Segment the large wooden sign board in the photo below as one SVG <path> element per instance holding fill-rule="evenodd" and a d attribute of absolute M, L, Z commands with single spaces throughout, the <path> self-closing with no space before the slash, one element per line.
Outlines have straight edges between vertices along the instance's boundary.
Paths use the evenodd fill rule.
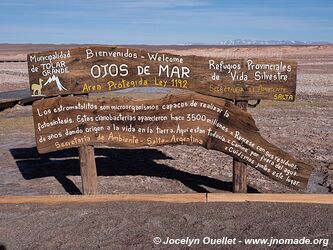
<path fill-rule="evenodd" d="M 97 92 L 112 91 L 135 87 L 150 87 L 175 88 L 195 91 L 202 94 L 230 99 L 247 100 L 265 99 L 283 101 L 294 101 L 296 88 L 296 62 L 291 60 L 269 60 L 249 58 L 245 59 L 227 59 L 211 57 L 182 56 L 156 52 L 148 52 L 141 50 L 129 48 L 120 48 L 108 46 L 100 46 L 51 51 L 47 52 L 29 54 L 27 58 L 28 62 L 29 78 L 31 86 L 31 92 L 33 96 L 51 96 Z"/>
<path fill-rule="evenodd" d="M 33 105 L 33 113 L 37 147 L 39 152 L 43 153 L 85 145 L 107 145 L 115 147 L 127 147 L 156 146 L 170 144 L 200 145 L 208 149 L 212 149 L 223 152 L 253 167 L 271 178 L 296 189 L 305 189 L 312 168 L 308 165 L 296 160 L 290 155 L 271 144 L 261 137 L 251 115 L 237 107 L 232 102 L 199 94 L 192 94 L 170 95 L 163 99 L 141 100 L 136 100 L 125 98 L 104 98 L 94 99 L 86 97 L 59 97 L 36 101 Z"/>

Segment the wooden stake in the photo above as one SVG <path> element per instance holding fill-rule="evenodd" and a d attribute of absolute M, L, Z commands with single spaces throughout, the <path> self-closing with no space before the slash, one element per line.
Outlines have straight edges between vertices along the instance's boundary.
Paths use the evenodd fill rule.
<path fill-rule="evenodd" d="M 235 158 L 233 158 L 233 192 L 236 193 L 247 193 L 247 167 L 245 163 L 240 162 Z M 247 109 L 248 101 L 235 101 L 235 105 L 241 108 L 242 110 L 247 111 Z"/>
<path fill-rule="evenodd" d="M 97 194 L 97 175 L 95 158 L 94 151 L 94 147 L 89 145 L 79 146 L 80 171 L 81 172 L 82 184 L 82 192 L 84 195 L 91 194 Z"/>

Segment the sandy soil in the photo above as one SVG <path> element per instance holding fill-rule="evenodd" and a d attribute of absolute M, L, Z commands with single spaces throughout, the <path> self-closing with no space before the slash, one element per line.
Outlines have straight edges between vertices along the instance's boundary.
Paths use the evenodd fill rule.
<path fill-rule="evenodd" d="M 267 203 L 207 203 L 181 204 L 130 202 L 115 202 L 111 203 L 81 204 L 48 206 L 44 205 L 2 205 L 0 212 L 0 244 L 6 245 L 10 249 L 154 249 L 188 249 L 183 245 L 156 245 L 152 242 L 154 237 L 159 237 L 164 241 L 168 238 L 200 238 L 209 237 L 213 239 L 227 237 L 243 241 L 247 238 L 262 238 L 289 239 L 306 237 L 310 239 L 330 239 L 327 249 L 333 249 L 333 224 L 328 222 L 333 220 L 332 206 L 322 205 L 306 205 Z M 321 249 L 322 245 L 290 246 L 274 246 L 269 248 L 265 246 L 251 245 L 245 246 L 244 242 L 236 245 L 206 245 L 200 244 L 192 246 L 191 249 L 245 249 Z"/>
<path fill-rule="evenodd" d="M 112 245 L 121 248 L 129 246 L 133 248 L 153 248 L 152 237 L 156 235 L 179 237 L 187 236 L 238 237 L 242 238 L 249 237 L 329 237 L 333 240 L 331 226 L 333 207 L 328 206 L 273 204 L 196 204 L 180 205 L 149 203 L 118 203 L 87 205 L 45 206 L 40 205 L 0 206 L 0 242 L 11 248 L 59 248 L 63 249 L 76 248 L 107 248 Z M 306 192 L 317 193 L 333 193 L 333 46 L 273 46 L 271 47 L 194 48 L 182 47 L 155 47 L 151 49 L 183 54 L 210 55 L 225 57 L 237 57 L 252 56 L 296 59 L 299 63 L 296 101 L 293 103 L 262 101 L 258 107 L 248 110 L 253 116 L 262 135 L 269 141 L 298 158 L 312 165 L 314 169 Z M 219 152 L 198 147 L 182 146 L 165 146 L 156 148 L 138 149 L 95 148 L 100 193 L 172 193 L 195 192 L 232 192 L 232 158 Z M 67 150 L 41 156 L 37 154 L 34 138 L 31 107 L 16 106 L 0 113 L 0 195 L 80 194 L 81 186 L 77 149 Z M 0 67 L 0 91 L 28 88 L 28 82 L 26 62 L 1 62 Z M 267 178 L 249 167 L 248 192 L 296 192 Z M 25 58 L 27 52 L 39 50 L 33 46 L 16 48 L 0 45 L 0 61 L 4 58 Z M 52 46 L 46 46 L 42 49 L 52 49 Z"/>

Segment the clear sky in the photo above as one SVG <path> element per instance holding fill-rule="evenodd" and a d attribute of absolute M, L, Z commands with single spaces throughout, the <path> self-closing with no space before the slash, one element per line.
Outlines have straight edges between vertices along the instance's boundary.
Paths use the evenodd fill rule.
<path fill-rule="evenodd" d="M 0 0 L 0 43 L 93 43 L 116 44 L 167 44 L 192 43 L 217 43 L 221 41 L 232 39 L 284 40 L 321 41 L 333 42 L 333 0 L 216 0 L 125 0 L 121 1 L 93 0 L 57 0 L 53 1 L 45 0 Z"/>

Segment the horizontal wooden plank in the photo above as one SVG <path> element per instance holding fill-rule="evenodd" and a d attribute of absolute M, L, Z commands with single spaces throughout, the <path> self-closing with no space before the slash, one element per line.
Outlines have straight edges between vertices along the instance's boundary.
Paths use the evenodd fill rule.
<path fill-rule="evenodd" d="M 333 194 L 233 194 L 211 193 L 207 193 L 207 201 L 210 202 L 272 202 L 295 203 L 300 203 L 321 204 L 333 204 Z"/>
<path fill-rule="evenodd" d="M 142 87 L 174 88 L 194 91 L 202 94 L 230 99 L 247 100 L 268 99 L 282 101 L 294 101 L 296 92 L 297 62 L 290 60 L 281 60 L 248 58 L 236 59 L 226 59 L 214 57 L 182 56 L 159 52 L 151 52 L 138 49 L 109 46 L 100 46 L 98 47 L 86 47 L 60 50 L 29 54 L 27 58 L 30 84 L 32 95 L 52 96 L 98 92 L 116 91 L 127 88 Z"/>
<path fill-rule="evenodd" d="M 40 153 L 44 153 L 86 145 L 104 145 L 128 148 L 147 146 L 153 147 L 163 145 L 196 145 L 215 150 L 225 153 L 253 167 L 264 174 L 292 188 L 305 189 L 312 167 L 296 159 L 267 141 L 260 135 L 251 115 L 232 103 L 219 98 L 211 97 L 195 93 L 168 95 L 163 98 L 157 98 L 146 100 L 136 100 L 122 97 L 112 98 L 64 97 L 50 98 L 33 103 L 33 114 L 37 148 Z"/>
<path fill-rule="evenodd" d="M 116 194 L 94 195 L 57 195 L 25 196 L 0 196 L 0 204 L 30 204 L 34 203 L 55 205 L 53 204 L 74 203 L 89 203 L 112 202 L 124 201 L 145 202 L 167 202 L 171 203 L 216 202 L 263 202 L 294 203 L 321 204 L 328 204 L 333 205 L 333 194 L 240 194 L 218 193 L 184 193 L 182 194 Z"/>
<path fill-rule="evenodd" d="M 179 203 L 202 202 L 206 202 L 206 193 L 186 193 L 184 194 L 125 194 L 103 195 L 62 195 L 40 196 L 0 196 L 0 204 L 12 204 L 35 203 L 53 204 L 68 203 L 80 203 L 101 202 L 124 201 L 143 201 Z"/>

